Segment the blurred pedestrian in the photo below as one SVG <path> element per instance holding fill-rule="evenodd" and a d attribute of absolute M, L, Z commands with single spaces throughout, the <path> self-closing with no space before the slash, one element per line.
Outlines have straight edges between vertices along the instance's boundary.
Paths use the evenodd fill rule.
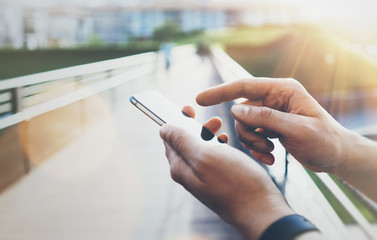
<path fill-rule="evenodd" d="M 160 45 L 160 50 L 164 55 L 165 62 L 165 66 L 166 70 L 169 70 L 171 63 L 171 53 L 174 46 L 174 43 L 171 41 L 166 41 Z"/>

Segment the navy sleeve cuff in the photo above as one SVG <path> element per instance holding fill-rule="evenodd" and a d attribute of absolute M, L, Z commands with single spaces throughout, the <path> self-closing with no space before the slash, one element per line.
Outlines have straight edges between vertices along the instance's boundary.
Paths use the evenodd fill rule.
<path fill-rule="evenodd" d="M 288 215 L 278 220 L 269 226 L 265 231 L 260 238 L 260 240 L 292 240 L 296 237 L 303 233 L 311 231 L 319 231 L 315 225 L 308 220 L 302 216 L 296 214 L 292 215 Z"/>

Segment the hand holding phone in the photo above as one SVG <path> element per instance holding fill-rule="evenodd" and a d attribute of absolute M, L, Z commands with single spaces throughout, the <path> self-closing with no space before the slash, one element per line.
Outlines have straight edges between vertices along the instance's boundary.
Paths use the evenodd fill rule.
<path fill-rule="evenodd" d="M 145 114 L 159 125 L 161 126 L 168 123 L 176 125 L 192 133 L 197 136 L 201 136 L 202 139 L 210 142 L 214 142 L 219 143 L 214 137 L 215 135 L 192 118 L 188 117 L 184 115 L 179 107 L 175 104 L 159 93 L 154 91 L 149 91 L 136 94 L 130 97 L 130 102 Z"/>

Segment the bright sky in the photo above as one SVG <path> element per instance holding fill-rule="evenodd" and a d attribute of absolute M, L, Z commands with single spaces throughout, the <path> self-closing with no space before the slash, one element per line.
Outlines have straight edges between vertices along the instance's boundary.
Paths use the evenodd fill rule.
<path fill-rule="evenodd" d="M 229 0 L 79 0 L 81 1 L 73 0 L 0 0 L 0 3 L 3 2 L 14 4 L 29 6 L 36 6 L 71 5 L 98 6 L 115 4 L 120 5 L 132 5 L 144 2 L 144 3 L 173 1 L 174 2 L 207 2 L 214 3 L 229 2 Z M 328 5 L 326 6 L 335 5 L 339 5 L 341 6 L 348 2 L 360 3 L 364 4 L 364 2 L 377 2 L 374 0 L 315 0 L 317 1 L 309 0 L 232 0 L 232 4 L 243 3 L 241 4 L 250 3 L 268 3 L 289 3 L 295 5 L 306 5 L 321 6 Z"/>
<path fill-rule="evenodd" d="M 232 4 L 259 3 L 265 3 L 288 4 L 299 6 L 304 12 L 314 12 L 317 14 L 327 14 L 330 12 L 334 13 L 345 12 L 348 14 L 359 13 L 360 10 L 365 11 L 375 11 L 377 8 L 377 0 L 301 0 L 232 0 Z M 124 5 L 126 6 L 133 5 L 144 2 L 144 3 L 173 1 L 174 2 L 194 2 L 229 3 L 229 0 L 78 0 L 7 0 L 0 0 L 0 3 L 7 3 L 28 6 L 33 6 L 37 7 L 42 6 L 74 5 L 92 6 L 115 5 Z"/>
<path fill-rule="evenodd" d="M 377 6 L 377 0 L 231 0 L 232 5 L 252 3 L 270 3 L 297 6 L 302 13 L 306 16 L 320 21 L 324 20 L 346 24 L 350 22 L 355 25 L 362 24 L 371 25 L 375 26 L 377 23 L 377 16 L 376 12 Z M 117 5 L 130 6 L 142 3 L 164 2 L 168 1 L 173 2 L 188 2 L 196 3 L 200 2 L 207 3 L 229 3 L 230 0 L 0 0 L 0 3 L 6 3 L 13 4 L 36 7 L 47 6 L 52 6 L 71 5 L 75 6 L 80 5 L 94 7 L 108 5 Z"/>
<path fill-rule="evenodd" d="M 76 6 L 78 5 L 83 6 L 99 6 L 115 4 L 120 5 L 118 4 L 125 5 L 132 5 L 140 1 L 138 0 L 125 0 L 127 1 L 121 0 L 73 0 L 21 0 L 0 0 L 0 3 L 8 3 L 13 5 L 24 6 L 40 7 L 51 6 L 60 6 L 64 5 L 71 6 L 71 5 Z"/>

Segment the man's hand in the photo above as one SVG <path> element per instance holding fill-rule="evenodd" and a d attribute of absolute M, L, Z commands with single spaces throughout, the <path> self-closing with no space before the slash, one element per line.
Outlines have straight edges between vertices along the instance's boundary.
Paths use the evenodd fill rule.
<path fill-rule="evenodd" d="M 377 192 L 375 188 L 377 181 L 377 142 L 372 141 L 344 128 L 329 115 L 307 92 L 297 81 L 290 79 L 253 78 L 246 80 L 241 80 L 218 86 L 207 90 L 197 96 L 197 102 L 201 105 L 207 106 L 242 98 L 248 99 L 243 103 L 232 107 L 232 114 L 236 121 L 236 129 L 240 140 L 246 148 L 251 149 L 254 156 L 259 160 L 267 164 L 273 164 L 274 159 L 271 153 L 274 145 L 267 139 L 277 137 L 290 154 L 310 170 L 319 172 L 323 171 L 334 174 L 355 187 L 377 202 Z"/>
<path fill-rule="evenodd" d="M 167 156 L 170 165 L 172 178 L 203 203 L 215 212 L 225 220 L 237 228 L 247 239 L 257 239 L 268 226 L 273 222 L 282 217 L 293 213 L 286 203 L 284 199 L 263 168 L 253 161 L 245 154 L 225 144 L 219 145 L 212 145 L 207 142 L 199 140 L 182 129 L 170 125 L 166 125 L 161 128 L 160 133 L 161 137 L 164 141 Z"/>
<path fill-rule="evenodd" d="M 271 153 L 274 144 L 267 139 L 278 137 L 283 145 L 298 161 L 311 170 L 331 172 L 345 160 L 346 149 L 344 145 L 347 131 L 339 124 L 317 103 L 297 81 L 290 79 L 252 78 L 254 79 L 241 80 L 217 86 L 207 90 L 197 96 L 197 101 L 200 105 L 207 106 L 242 98 L 248 99 L 243 104 L 232 106 L 232 114 L 236 121 L 236 129 L 240 140 L 245 148 L 252 150 L 252 154 L 259 160 L 267 164 L 273 164 L 274 159 Z"/>

